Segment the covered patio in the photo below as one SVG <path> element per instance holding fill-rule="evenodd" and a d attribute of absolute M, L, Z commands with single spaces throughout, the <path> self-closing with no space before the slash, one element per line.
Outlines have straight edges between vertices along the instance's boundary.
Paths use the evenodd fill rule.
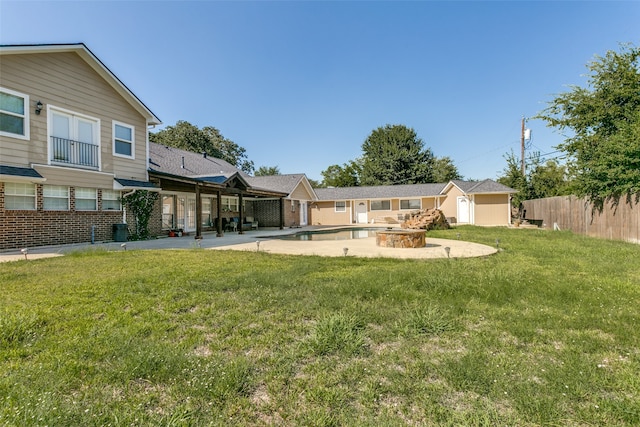
<path fill-rule="evenodd" d="M 287 194 L 275 191 L 252 187 L 240 173 L 235 173 L 230 176 L 221 175 L 215 176 L 188 177 L 152 170 L 149 173 L 150 180 L 161 188 L 160 210 L 157 220 L 160 224 L 159 231 L 168 233 L 172 230 L 181 230 L 185 233 L 195 233 L 195 239 L 202 238 L 203 231 L 215 231 L 217 237 L 222 237 L 225 231 L 232 230 L 226 225 L 237 218 L 237 234 L 243 234 L 248 227 L 262 226 L 284 228 L 284 201 Z"/>

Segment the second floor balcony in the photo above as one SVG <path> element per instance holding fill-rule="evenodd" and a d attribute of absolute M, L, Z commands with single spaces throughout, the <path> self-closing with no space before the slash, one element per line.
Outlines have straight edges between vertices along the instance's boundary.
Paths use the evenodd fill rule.
<path fill-rule="evenodd" d="M 98 145 L 57 137 L 51 136 L 51 164 L 61 164 L 92 169 L 99 169 L 99 147 Z"/>

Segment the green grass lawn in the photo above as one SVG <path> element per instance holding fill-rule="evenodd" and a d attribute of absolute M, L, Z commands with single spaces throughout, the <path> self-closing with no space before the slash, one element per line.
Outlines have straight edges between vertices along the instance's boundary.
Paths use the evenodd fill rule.
<path fill-rule="evenodd" d="M 99 426 L 181 426 L 185 425 L 426 426 L 561 426 L 640 425 L 640 246 L 549 231 L 463 227 L 453 230 L 429 232 L 428 236 L 466 240 L 493 245 L 499 238 L 501 251 L 489 258 L 420 260 L 301 257 L 262 253 L 206 250 L 87 252 L 62 257 L 0 264 L 0 425 Z"/>

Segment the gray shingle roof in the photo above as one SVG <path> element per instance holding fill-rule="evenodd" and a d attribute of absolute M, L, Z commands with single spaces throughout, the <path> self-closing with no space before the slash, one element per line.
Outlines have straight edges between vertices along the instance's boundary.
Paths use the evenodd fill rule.
<path fill-rule="evenodd" d="M 412 197 L 437 196 L 444 188 L 446 184 L 414 184 L 410 185 L 371 186 L 363 187 L 351 187 L 319 188 L 314 190 L 320 200 L 339 200 L 362 199 L 383 199 L 403 197 Z"/>
<path fill-rule="evenodd" d="M 283 175 L 261 176 L 248 178 L 247 180 L 252 187 L 254 187 L 282 192 L 289 194 L 293 192 L 303 179 L 306 176 L 303 174 L 287 174 Z"/>
<path fill-rule="evenodd" d="M 150 161 L 149 170 L 173 175 L 193 178 L 216 177 L 223 176 L 227 178 L 238 172 L 245 179 L 249 178 L 249 175 L 239 170 L 234 166 L 224 160 L 208 156 L 206 157 L 202 154 L 150 142 L 149 149 Z"/>
<path fill-rule="evenodd" d="M 386 199 L 404 197 L 420 197 L 439 196 L 449 183 L 435 183 L 433 184 L 395 185 L 387 186 L 353 187 L 319 188 L 314 190 L 320 200 L 344 200 L 367 199 Z M 492 180 L 476 181 L 468 181 L 456 180 L 451 182 L 457 186 L 467 194 L 498 193 L 512 193 L 516 191 Z"/>
<path fill-rule="evenodd" d="M 253 188 L 263 190 L 291 194 L 304 178 L 305 174 L 293 174 L 252 177 L 229 163 L 223 160 L 176 148 L 150 142 L 150 171 L 185 177 L 215 183 L 223 183 L 230 177 L 237 174 Z M 440 195 L 449 183 L 378 186 L 323 188 L 313 189 L 319 200 L 387 199 L 402 197 L 427 197 Z M 451 182 L 467 194 L 494 193 L 512 193 L 516 191 L 492 180 L 476 181 L 468 181 L 456 180 Z"/>
<path fill-rule="evenodd" d="M 514 193 L 518 191 L 499 183 L 489 179 L 481 181 L 467 181 L 455 180 L 451 182 L 456 185 L 463 191 L 468 194 L 475 194 L 498 193 Z"/>

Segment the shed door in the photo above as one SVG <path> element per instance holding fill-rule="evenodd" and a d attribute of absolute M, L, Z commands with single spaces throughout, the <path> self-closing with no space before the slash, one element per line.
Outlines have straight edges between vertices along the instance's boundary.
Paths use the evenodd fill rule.
<path fill-rule="evenodd" d="M 457 223 L 469 223 L 470 216 L 469 213 L 469 206 L 470 204 L 467 198 L 463 196 L 459 196 L 457 199 Z"/>

